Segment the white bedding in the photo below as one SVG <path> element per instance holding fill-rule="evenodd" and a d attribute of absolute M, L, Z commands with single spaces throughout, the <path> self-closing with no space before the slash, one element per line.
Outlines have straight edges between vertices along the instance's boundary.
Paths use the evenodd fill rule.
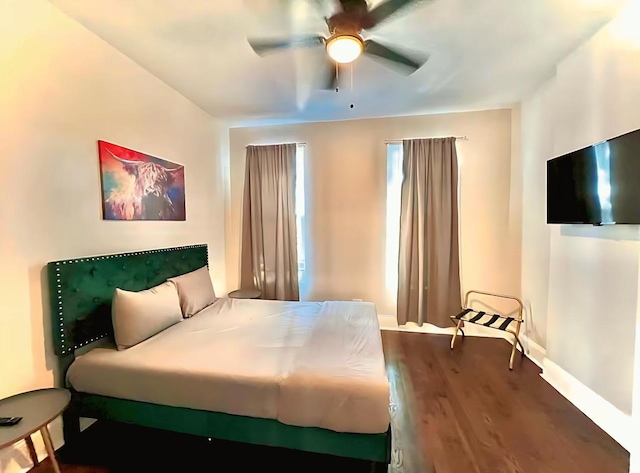
<path fill-rule="evenodd" d="M 380 333 L 374 304 L 358 302 L 290 302 L 228 299 L 219 299 L 213 305 L 135 346 L 123 351 L 107 348 L 97 348 L 77 358 L 67 372 L 68 382 L 78 391 L 126 399 L 240 415 L 275 419 L 291 425 L 320 427 L 340 432 L 385 433 L 389 425 L 389 386 L 385 371 Z"/>

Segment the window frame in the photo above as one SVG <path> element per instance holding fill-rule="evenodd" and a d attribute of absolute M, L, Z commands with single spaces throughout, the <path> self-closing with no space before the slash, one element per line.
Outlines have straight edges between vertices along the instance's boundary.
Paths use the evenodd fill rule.
<path fill-rule="evenodd" d="M 306 237 L 306 190 L 305 175 L 306 145 L 303 143 L 296 143 L 296 171 L 295 176 L 294 191 L 296 226 L 296 241 L 298 274 L 298 281 L 301 282 L 306 272 L 306 256 L 307 252 Z"/>
<path fill-rule="evenodd" d="M 386 146 L 386 189 L 385 212 L 385 287 L 388 292 L 394 296 L 397 294 L 398 280 L 399 249 L 402 184 L 404 178 L 403 163 L 403 143 L 388 142 Z"/>

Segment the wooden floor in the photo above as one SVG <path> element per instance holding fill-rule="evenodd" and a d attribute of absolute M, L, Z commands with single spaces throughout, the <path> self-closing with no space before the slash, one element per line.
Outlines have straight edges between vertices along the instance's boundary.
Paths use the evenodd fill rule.
<path fill-rule="evenodd" d="M 508 369 L 509 344 L 501 340 L 470 337 L 458 342 L 452 352 L 449 347 L 450 337 L 415 333 L 385 332 L 383 338 L 389 372 L 399 372 L 397 377 L 405 381 L 405 389 L 414 394 L 405 399 L 417 430 L 415 439 L 401 435 L 399 449 L 418 466 L 416 471 L 434 473 L 626 473 L 629 469 L 629 454 L 541 378 L 539 368 L 526 358 L 517 357 L 512 373 Z M 402 425 L 400 433 L 411 428 Z"/>
<path fill-rule="evenodd" d="M 384 331 L 383 339 L 388 372 L 392 388 L 392 423 L 394 431 L 393 473 L 628 473 L 629 454 L 597 427 L 542 379 L 536 366 L 528 360 L 517 358 L 513 373 L 507 369 L 509 346 L 505 341 L 470 337 L 459 343 L 454 351 L 449 350 L 449 337 L 414 333 Z M 368 472 L 370 467 L 366 463 L 298 452 L 215 441 L 127 426 L 98 423 L 83 434 L 84 440 L 77 450 L 60 450 L 62 473 L 113 473 L 150 471 L 211 472 Z M 49 461 L 44 461 L 33 473 L 53 472 Z"/>

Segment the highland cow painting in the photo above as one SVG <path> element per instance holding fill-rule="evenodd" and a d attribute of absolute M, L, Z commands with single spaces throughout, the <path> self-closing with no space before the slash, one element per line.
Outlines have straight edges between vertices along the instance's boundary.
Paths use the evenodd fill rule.
<path fill-rule="evenodd" d="M 103 218 L 107 220 L 186 220 L 184 166 L 110 143 L 98 141 L 102 186 Z"/>

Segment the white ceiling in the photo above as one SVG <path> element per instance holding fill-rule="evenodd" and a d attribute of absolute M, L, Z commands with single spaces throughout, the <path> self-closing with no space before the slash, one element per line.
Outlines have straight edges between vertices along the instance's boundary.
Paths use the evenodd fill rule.
<path fill-rule="evenodd" d="M 556 63 L 614 16 L 625 0 L 440 0 L 426 1 L 399 14 L 366 36 L 430 55 L 428 63 L 411 76 L 404 76 L 367 57 L 360 58 L 354 63 L 353 92 L 347 73 L 340 92 L 318 90 L 316 86 L 323 69 L 324 49 L 286 51 L 261 58 L 253 52 L 246 41 L 247 37 L 279 37 L 300 33 L 327 33 L 315 2 L 321 2 L 326 13 L 332 12 L 332 0 L 190 0 L 49 0 L 55 5 L 213 116 L 225 118 L 236 124 L 274 123 L 329 120 L 493 108 L 510 105 L 523 97 L 551 74 Z"/>

